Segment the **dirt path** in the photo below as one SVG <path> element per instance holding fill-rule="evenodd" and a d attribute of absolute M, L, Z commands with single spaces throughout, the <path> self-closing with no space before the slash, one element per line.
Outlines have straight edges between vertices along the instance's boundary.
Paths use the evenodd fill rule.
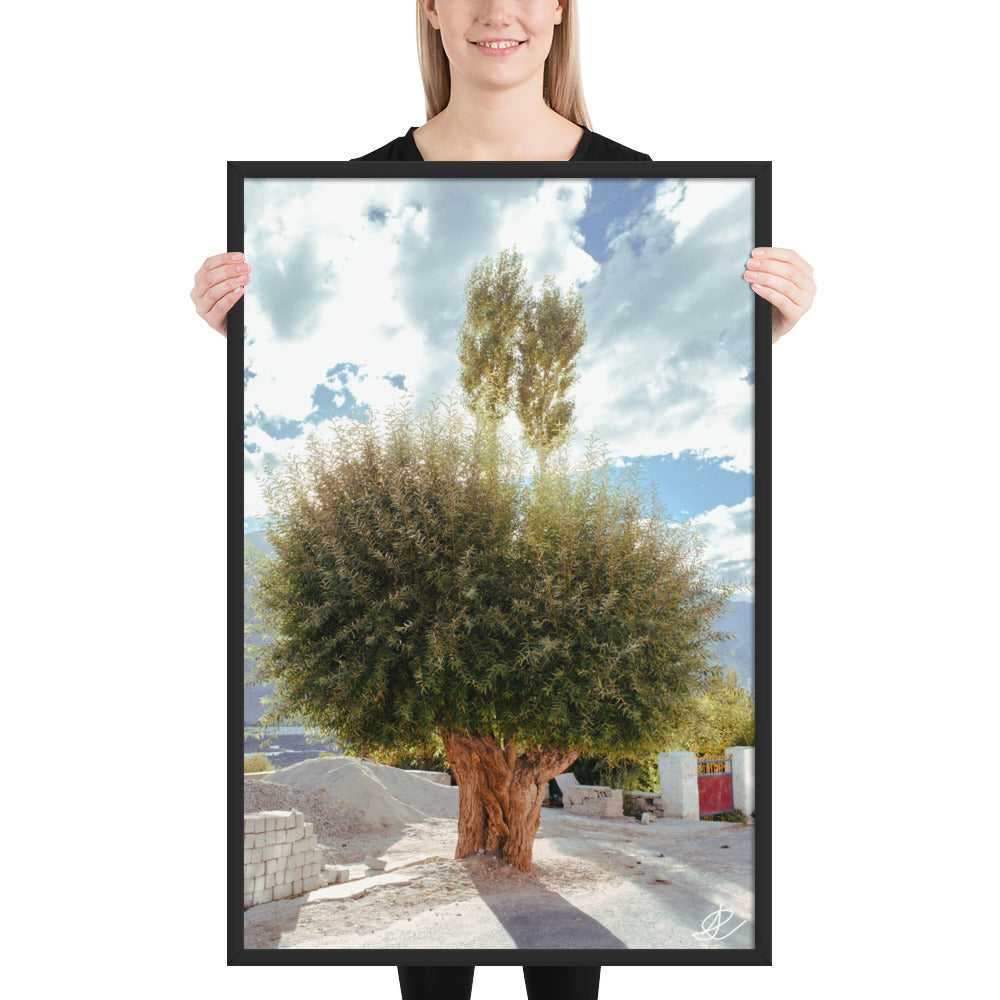
<path fill-rule="evenodd" d="M 249 948 L 441 948 L 747 948 L 753 945 L 753 828 L 730 824 L 662 819 L 646 826 L 626 819 L 591 819 L 546 809 L 536 838 L 532 871 L 519 873 L 490 853 L 455 861 L 456 821 L 439 818 L 405 826 L 402 834 L 389 832 L 365 845 L 390 858 L 388 871 L 373 876 L 362 864 L 352 865 L 352 880 L 288 900 L 253 907 L 245 912 L 245 945 Z M 325 846 L 330 859 L 343 864 L 350 842 Z M 707 936 L 701 929 L 721 907 L 723 926 Z"/>

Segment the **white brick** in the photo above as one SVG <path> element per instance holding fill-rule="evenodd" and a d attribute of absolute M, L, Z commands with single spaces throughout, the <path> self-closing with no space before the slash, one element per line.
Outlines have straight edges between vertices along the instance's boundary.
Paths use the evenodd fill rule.
<path fill-rule="evenodd" d="M 302 839 L 304 836 L 304 828 L 300 827 L 289 831 L 285 841 L 290 842 L 295 842 Z"/>
<path fill-rule="evenodd" d="M 297 811 L 294 814 L 294 820 L 295 818 L 294 827 L 302 827 L 304 823 L 304 813 Z"/>
<path fill-rule="evenodd" d="M 274 845 L 263 848 L 261 852 L 261 860 L 266 861 L 281 857 L 281 852 L 280 845 Z"/>
<path fill-rule="evenodd" d="M 304 878 L 303 883 L 304 891 L 309 892 L 316 890 L 320 887 L 320 880 L 318 875 L 315 874 Z"/>
<path fill-rule="evenodd" d="M 264 816 L 259 814 L 254 817 L 253 830 L 254 833 L 262 833 L 266 828 L 266 821 Z"/>
<path fill-rule="evenodd" d="M 272 889 L 275 884 L 275 878 L 273 874 L 265 875 L 265 889 Z"/>
<path fill-rule="evenodd" d="M 290 884 L 278 884 L 274 890 L 274 899 L 278 900 L 279 899 L 289 898 L 292 894 L 292 889 Z"/>
<path fill-rule="evenodd" d="M 262 889 L 260 890 L 255 890 L 252 898 L 254 905 L 259 905 L 271 901 L 272 893 Z"/>
<path fill-rule="evenodd" d="M 263 860 L 262 855 L 262 851 L 260 848 L 256 848 L 251 851 L 251 863 L 255 863 Z"/>
<path fill-rule="evenodd" d="M 265 874 L 273 875 L 277 871 L 279 864 L 279 859 L 273 859 L 265 862 Z"/>
<path fill-rule="evenodd" d="M 272 829 L 266 832 L 265 846 L 270 846 L 276 843 L 275 831 Z M 273 821 L 269 817 L 269 822 Z"/>
<path fill-rule="evenodd" d="M 313 833 L 313 824 L 310 822 L 304 822 L 303 827 L 305 836 L 311 836 Z"/>
<path fill-rule="evenodd" d="M 254 890 L 255 894 L 259 893 L 263 891 L 265 887 L 264 883 L 266 878 L 262 875 L 255 877 L 254 884 Z"/>
<path fill-rule="evenodd" d="M 244 893 L 244 908 L 247 908 L 253 905 L 253 893 Z"/>
<path fill-rule="evenodd" d="M 245 877 L 254 878 L 266 874 L 265 862 L 258 862 L 249 866 L 245 866 Z"/>
<path fill-rule="evenodd" d="M 292 895 L 297 895 L 301 894 L 302 890 L 302 882 L 300 879 L 296 879 L 291 883 Z"/>

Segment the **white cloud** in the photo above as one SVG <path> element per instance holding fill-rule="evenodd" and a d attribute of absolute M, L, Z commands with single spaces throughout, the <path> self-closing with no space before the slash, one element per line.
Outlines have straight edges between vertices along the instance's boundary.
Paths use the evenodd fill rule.
<path fill-rule="evenodd" d="M 754 578 L 754 498 L 748 498 L 740 504 L 733 506 L 720 505 L 707 512 L 692 519 L 688 524 L 702 535 L 706 544 L 704 557 L 729 582 L 740 585 L 745 579 L 752 589 Z"/>
<path fill-rule="evenodd" d="M 685 181 L 683 200 L 678 182 L 663 182 L 651 210 L 636 218 L 629 229 L 616 240 L 612 254 L 584 290 L 589 337 L 580 361 L 581 378 L 577 390 L 578 441 L 595 427 L 620 455 L 680 453 L 688 448 L 718 458 L 733 456 L 726 466 L 736 471 L 753 469 L 752 410 L 755 390 L 745 379 L 753 358 L 753 294 L 742 277 L 743 263 L 752 246 L 752 188 L 749 182 Z"/>

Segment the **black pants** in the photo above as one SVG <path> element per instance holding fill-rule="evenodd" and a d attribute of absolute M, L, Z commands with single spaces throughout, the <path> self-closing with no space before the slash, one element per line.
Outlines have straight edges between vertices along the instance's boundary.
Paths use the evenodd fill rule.
<path fill-rule="evenodd" d="M 597 1000 L 601 966 L 525 966 L 523 970 L 528 1000 Z M 402 1000 L 470 1000 L 475 966 L 398 966 L 398 971 Z"/>

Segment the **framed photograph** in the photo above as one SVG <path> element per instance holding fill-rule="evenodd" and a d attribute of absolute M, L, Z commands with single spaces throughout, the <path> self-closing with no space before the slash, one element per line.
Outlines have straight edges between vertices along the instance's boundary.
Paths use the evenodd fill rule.
<path fill-rule="evenodd" d="M 230 832 L 229 964 L 542 965 L 770 964 L 770 308 L 742 276 L 753 247 L 771 245 L 769 162 L 391 163 L 229 163 L 228 244 L 251 264 L 251 282 L 228 318 L 231 407 L 229 641 Z"/>

